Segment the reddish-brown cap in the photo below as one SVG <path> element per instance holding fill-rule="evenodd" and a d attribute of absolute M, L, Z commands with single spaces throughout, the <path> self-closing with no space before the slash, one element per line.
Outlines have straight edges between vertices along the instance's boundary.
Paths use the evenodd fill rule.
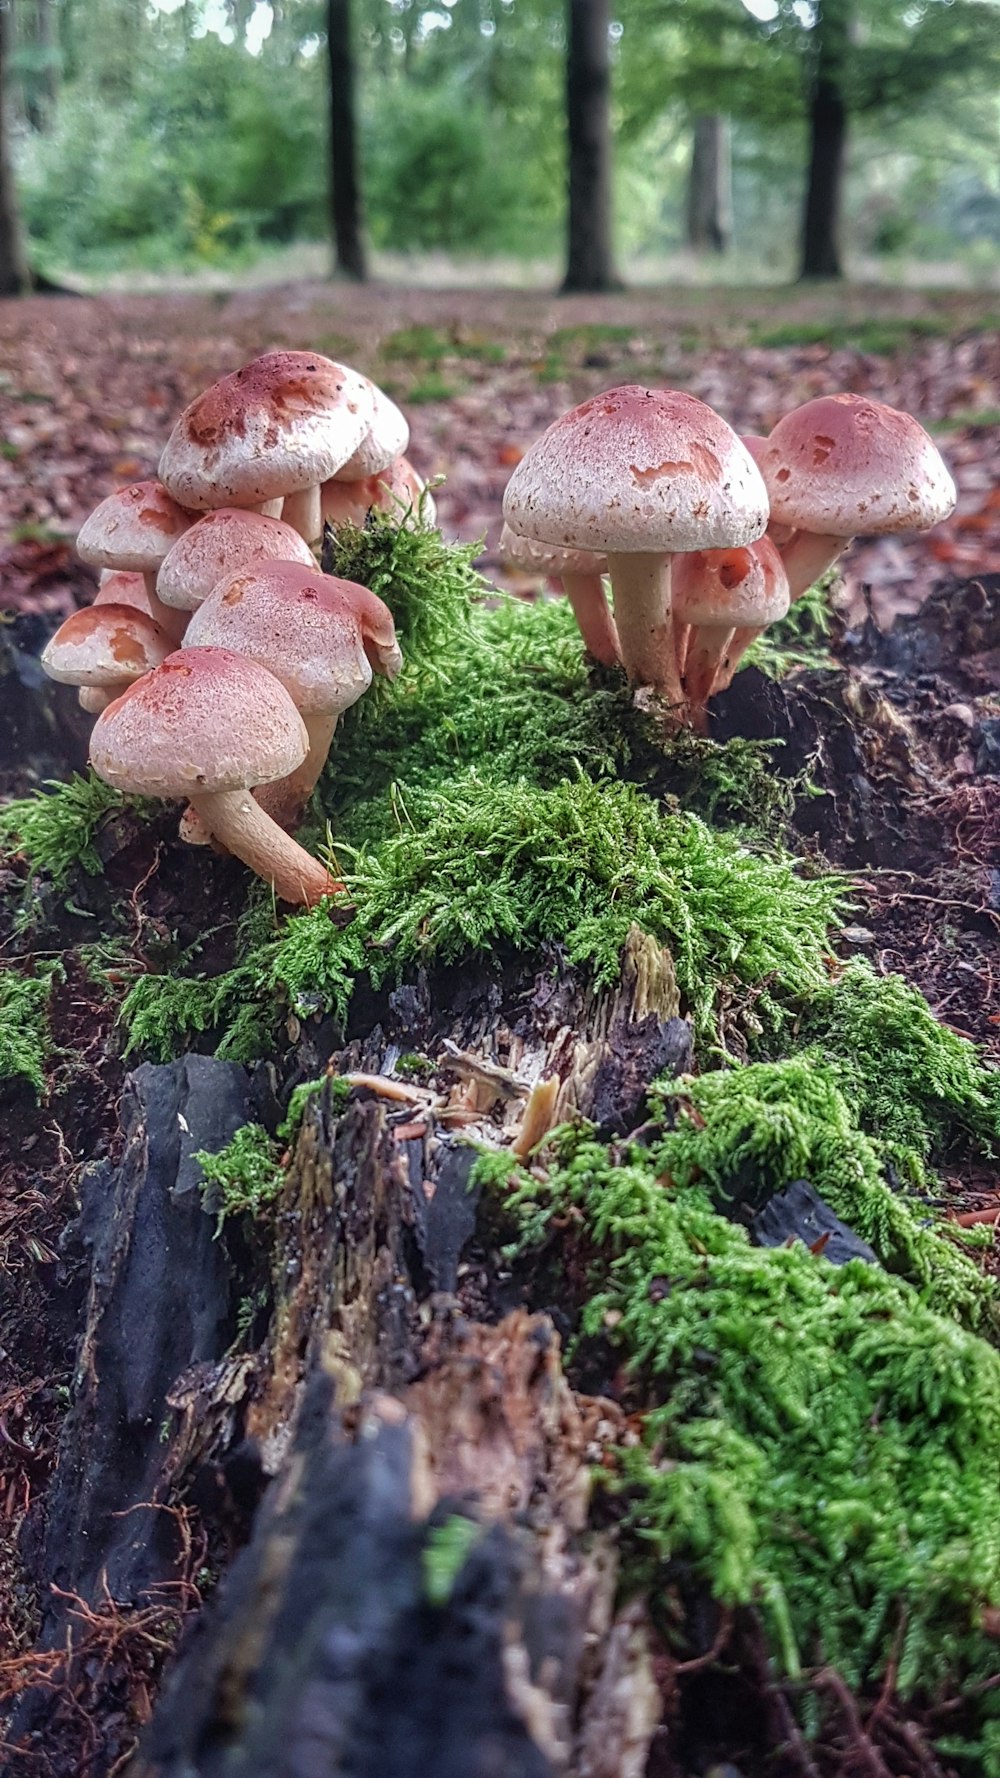
<path fill-rule="evenodd" d="M 862 395 L 846 393 L 814 399 L 781 418 L 768 438 L 760 457 L 775 522 L 820 535 L 847 537 L 929 529 L 953 511 L 956 497 L 954 484 L 933 441 L 914 418 Z"/>
<path fill-rule="evenodd" d="M 406 457 L 396 457 L 387 468 L 364 479 L 350 481 L 335 479 L 325 481 L 321 490 L 322 520 L 336 526 L 347 521 L 362 527 L 368 511 L 374 508 L 394 515 L 401 520 L 409 510 L 411 523 L 421 522 L 427 526 L 434 526 L 436 515 L 433 499 L 425 490 L 425 484 Z"/>
<path fill-rule="evenodd" d="M 256 506 L 282 495 L 306 489 L 332 476 L 356 451 L 371 424 L 373 401 L 371 386 L 363 376 L 316 353 L 281 351 L 263 355 L 213 385 L 182 413 L 164 450 L 160 465 L 161 478 L 176 498 L 197 509 Z"/>
<path fill-rule="evenodd" d="M 727 423 L 708 406 L 686 393 L 625 386 L 595 397 L 558 419 L 526 453 L 511 476 L 504 498 L 504 517 L 516 534 L 563 546 L 609 553 L 674 552 L 745 545 L 764 532 L 768 513 L 766 491 L 753 460 Z"/>
<path fill-rule="evenodd" d="M 145 612 L 149 616 L 153 616 L 144 576 L 140 571 L 106 570 L 101 573 L 100 585 L 93 601 L 94 606 L 107 603 L 130 606 L 134 609 Z"/>
<path fill-rule="evenodd" d="M 405 453 L 409 440 L 409 427 L 403 412 L 377 385 L 367 379 L 374 398 L 370 427 L 360 445 L 347 462 L 337 471 L 334 479 L 345 481 L 362 480 L 387 469 L 394 460 Z"/>
<path fill-rule="evenodd" d="M 604 556 L 586 550 L 563 548 L 519 536 L 505 523 L 502 528 L 499 544 L 500 557 L 510 567 L 528 573 L 535 572 L 546 575 L 579 574 L 607 574 L 607 562 Z"/>
<path fill-rule="evenodd" d="M 177 537 L 191 525 L 194 515 L 178 504 L 159 481 L 148 479 L 123 488 L 108 496 L 85 521 L 76 540 L 77 552 L 83 561 L 111 569 L 150 572 L 155 571 Z"/>
<path fill-rule="evenodd" d="M 305 716 L 339 714 L 359 699 L 371 683 L 372 669 L 365 647 L 360 616 L 350 596 L 354 585 L 294 563 L 276 562 L 240 570 L 220 582 L 192 618 L 186 638 L 189 645 L 228 649 L 258 662 L 278 678 Z"/>
<path fill-rule="evenodd" d="M 123 791 L 169 798 L 242 789 L 288 776 L 306 757 L 308 738 L 302 718 L 279 680 L 252 660 L 219 649 L 187 648 L 172 653 L 157 669 L 138 680 L 99 717 L 91 738 L 91 764 L 104 781 Z"/>
<path fill-rule="evenodd" d="M 790 601 L 788 580 L 778 551 L 766 536 L 741 549 L 691 553 L 678 556 L 672 564 L 672 606 L 677 620 L 695 626 L 725 629 L 766 627 L 786 616 Z"/>
<path fill-rule="evenodd" d="M 312 552 L 298 533 L 283 521 L 238 508 L 220 508 L 203 515 L 178 539 L 161 565 L 157 578 L 157 594 L 164 603 L 181 610 L 195 610 L 220 581 L 240 569 L 269 560 L 296 562 L 314 568 Z"/>
<path fill-rule="evenodd" d="M 51 637 L 40 659 L 45 673 L 57 682 L 88 687 L 120 686 L 135 680 L 162 662 L 171 652 L 174 643 L 146 613 L 128 604 L 95 603 L 70 616 Z"/>

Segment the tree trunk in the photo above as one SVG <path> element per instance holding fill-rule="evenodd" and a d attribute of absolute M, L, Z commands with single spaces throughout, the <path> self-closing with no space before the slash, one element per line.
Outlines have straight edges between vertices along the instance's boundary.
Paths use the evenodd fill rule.
<path fill-rule="evenodd" d="M 722 114 L 698 115 L 694 120 L 692 153 L 689 176 L 687 214 L 688 244 L 697 251 L 710 250 L 721 255 L 731 246 L 732 222 L 731 163 L 728 121 Z"/>
<path fill-rule="evenodd" d="M 9 139 L 10 119 L 6 72 L 8 63 L 9 27 L 10 10 L 0 3 L 0 296 L 25 294 L 30 286 L 29 270 L 18 209 Z"/>
<path fill-rule="evenodd" d="M 816 10 L 814 30 L 814 57 L 809 103 L 810 133 L 810 160 L 803 228 L 801 278 L 831 279 L 843 277 L 839 233 L 848 116 L 846 77 L 851 27 L 851 0 L 822 0 Z"/>
<path fill-rule="evenodd" d="M 327 30 L 330 94 L 331 215 L 334 240 L 336 269 L 342 276 L 362 282 L 368 277 L 363 234 L 362 203 L 358 166 L 357 130 L 355 111 L 355 68 L 351 39 L 350 0 L 327 0 Z"/>
<path fill-rule="evenodd" d="M 609 25 L 608 0 L 568 0 L 568 33 L 566 87 L 568 147 L 568 256 L 563 291 L 605 291 L 620 286 L 613 262 L 612 233 Z"/>

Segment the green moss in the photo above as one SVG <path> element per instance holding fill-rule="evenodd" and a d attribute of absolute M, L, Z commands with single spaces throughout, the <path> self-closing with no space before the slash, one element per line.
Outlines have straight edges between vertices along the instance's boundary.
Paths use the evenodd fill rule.
<path fill-rule="evenodd" d="M 429 1529 L 422 1553 L 425 1596 L 429 1604 L 443 1609 L 451 1598 L 455 1583 L 472 1549 L 482 1536 L 482 1528 L 472 1519 L 460 1514 L 451 1514 L 444 1522 Z"/>
<path fill-rule="evenodd" d="M 0 853 L 24 855 L 32 872 L 44 872 L 58 890 L 65 887 L 76 868 L 90 875 L 99 875 L 103 865 L 94 843 L 103 820 L 125 807 L 125 799 L 91 773 L 86 776 L 75 775 L 66 783 L 53 783 L 41 790 L 0 808 Z"/>
<path fill-rule="evenodd" d="M 217 1233 L 229 1217 L 247 1214 L 255 1220 L 267 1215 L 279 1196 L 284 1181 L 276 1144 L 260 1124 L 249 1124 L 239 1128 L 225 1148 L 213 1154 L 201 1151 L 194 1156 L 201 1168 L 204 1186 L 217 1217 Z"/>
<path fill-rule="evenodd" d="M 658 1138 L 651 1151 L 655 1172 L 681 1187 L 701 1182 L 718 1202 L 737 1197 L 752 1204 L 800 1178 L 808 1179 L 833 1210 L 872 1246 L 888 1269 L 908 1277 L 933 1309 L 972 1325 L 1000 1326 L 1000 1295 L 994 1279 L 984 1277 L 973 1258 L 954 1243 L 946 1223 L 929 1220 L 926 1206 L 893 1191 L 884 1177 L 888 1153 L 878 1138 L 865 1133 L 865 1107 L 852 1097 L 849 1105 L 832 1072 L 814 1055 L 804 1054 L 778 1063 L 754 1064 L 685 1079 L 665 1089 L 676 1114 L 676 1127 Z"/>
<path fill-rule="evenodd" d="M 835 665 L 829 647 L 832 622 L 829 594 L 839 579 L 839 570 L 835 565 L 791 607 L 785 618 L 769 627 L 751 647 L 745 658 L 745 665 L 755 665 L 773 678 L 782 678 L 798 668 L 827 668 Z"/>
<path fill-rule="evenodd" d="M 8 966 L 0 977 L 0 1082 L 21 1080 L 30 1084 L 39 1100 L 46 1092 L 46 1065 L 52 1053 L 53 1043 L 50 1025 L 50 1007 L 53 984 L 63 976 L 61 966 L 55 962 L 38 962 L 32 974 L 25 974 Z"/>
<path fill-rule="evenodd" d="M 544 1178 L 532 1177 L 495 1154 L 479 1162 L 479 1175 L 497 1186 L 514 1181 L 507 1202 L 529 1240 L 539 1242 L 555 1218 L 563 1268 L 567 1238 L 590 1254 L 594 1294 L 583 1311 L 582 1331 L 608 1341 L 628 1366 L 643 1429 L 640 1447 L 619 1452 L 616 1488 L 637 1580 L 658 1599 L 671 1582 L 693 1572 L 726 1603 L 755 1602 L 766 1621 L 777 1662 L 791 1675 L 814 1663 L 834 1666 L 854 1688 L 877 1682 L 900 1629 L 898 1688 L 904 1697 L 965 1684 L 996 1664 L 976 1626 L 981 1606 L 1000 1601 L 1000 1540 L 994 1509 L 1000 1463 L 1000 1356 L 988 1343 L 932 1310 L 905 1281 L 857 1261 L 838 1270 L 804 1249 L 754 1249 L 743 1230 L 714 1212 L 704 1190 L 665 1185 L 661 1153 L 633 1149 L 625 1158 L 578 1133 L 561 1138 Z"/>

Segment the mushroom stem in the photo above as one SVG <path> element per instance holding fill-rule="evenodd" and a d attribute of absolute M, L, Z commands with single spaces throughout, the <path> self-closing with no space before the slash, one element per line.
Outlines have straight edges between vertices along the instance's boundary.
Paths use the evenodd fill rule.
<path fill-rule="evenodd" d="M 83 686 L 79 689 L 78 700 L 82 709 L 89 714 L 98 715 L 111 703 L 124 686 L 109 689 L 93 686 Z"/>
<path fill-rule="evenodd" d="M 617 629 L 609 608 L 602 577 L 594 573 L 563 572 L 561 576 L 563 590 L 571 606 L 587 650 L 598 661 L 609 668 L 621 664 L 621 653 Z"/>
<path fill-rule="evenodd" d="M 338 717 L 336 713 L 302 714 L 309 739 L 309 749 L 301 765 L 285 778 L 255 789 L 255 799 L 272 820 L 284 829 L 293 829 L 300 823 L 311 794 L 323 770 L 337 725 Z"/>
<path fill-rule="evenodd" d="M 265 502 L 255 509 L 261 516 L 277 519 L 281 519 L 284 502 L 284 498 L 280 496 Z"/>
<path fill-rule="evenodd" d="M 704 624 L 691 626 L 684 673 L 684 680 L 692 724 L 700 733 L 706 729 L 707 705 L 719 671 L 726 659 L 728 645 L 733 633 L 731 628 Z"/>
<path fill-rule="evenodd" d="M 226 848 L 271 885 L 278 899 L 297 905 L 313 906 L 339 888 L 323 866 L 277 825 L 264 811 L 247 790 L 200 792 L 191 798 L 192 807 Z"/>
<path fill-rule="evenodd" d="M 675 608 L 672 615 L 673 631 L 676 658 L 678 671 L 683 680 L 686 658 L 691 635 L 691 625 L 684 621 Z"/>
<path fill-rule="evenodd" d="M 143 579 L 151 616 L 172 640 L 179 644 L 183 638 L 190 615 L 189 611 L 167 605 L 159 597 L 156 589 L 157 581 L 157 569 L 143 571 Z"/>
<path fill-rule="evenodd" d="M 286 495 L 283 501 L 281 515 L 282 519 L 300 534 L 306 543 L 312 546 L 318 541 L 322 533 L 321 489 L 318 483 L 308 488 Z"/>
<path fill-rule="evenodd" d="M 622 657 L 629 679 L 634 683 L 651 686 L 672 705 L 681 706 L 684 700 L 677 663 L 671 609 L 671 556 L 666 553 L 609 553 L 608 560 L 614 603 L 614 613 Z"/>
<path fill-rule="evenodd" d="M 841 555 L 850 542 L 850 538 L 816 534 L 803 530 L 795 530 L 779 550 L 788 579 L 791 602 L 798 600 Z"/>

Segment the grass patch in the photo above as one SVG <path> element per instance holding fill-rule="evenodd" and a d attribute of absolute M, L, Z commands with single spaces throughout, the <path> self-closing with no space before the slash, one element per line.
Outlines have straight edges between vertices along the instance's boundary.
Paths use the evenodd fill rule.
<path fill-rule="evenodd" d="M 954 330 L 944 317 L 926 316 L 894 319 L 886 317 L 812 321 L 787 321 L 771 327 L 756 327 L 752 329 L 753 344 L 774 348 L 815 345 L 827 346 L 831 351 L 845 348 L 875 355 L 891 355 L 911 345 L 918 339 L 944 337 Z"/>

